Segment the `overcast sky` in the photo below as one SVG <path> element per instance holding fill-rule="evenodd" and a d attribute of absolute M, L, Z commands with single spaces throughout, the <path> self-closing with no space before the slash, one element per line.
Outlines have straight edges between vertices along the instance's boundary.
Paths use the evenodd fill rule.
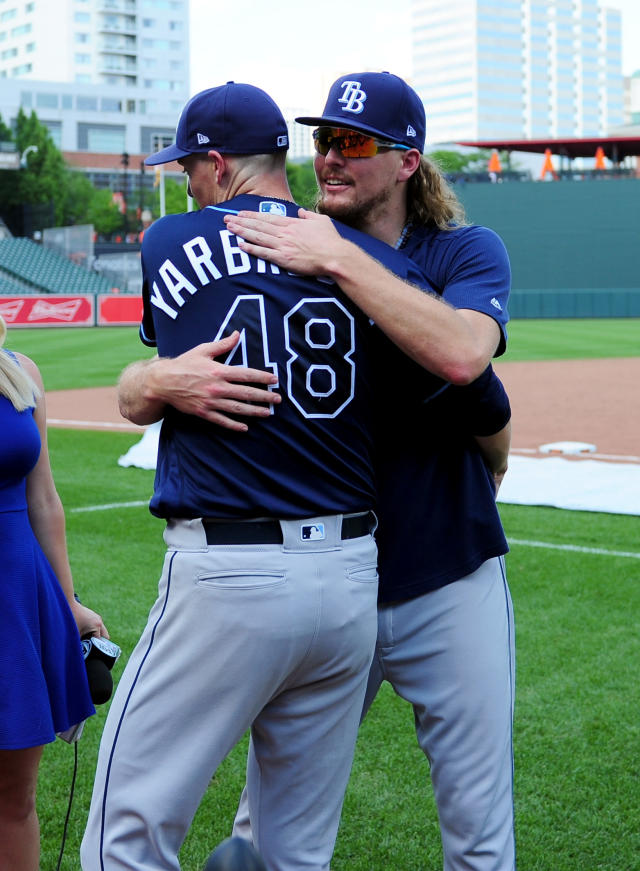
<path fill-rule="evenodd" d="M 298 0 L 281 0 L 219 3 L 215 0 L 191 0 L 191 93 L 232 80 L 258 85 L 267 91 L 284 110 L 293 109 L 314 113 L 321 110 L 330 85 L 340 74 L 370 69 L 391 71 L 405 78 L 411 77 L 411 0 L 323 0 L 317 3 L 302 3 Z M 640 68 L 640 0 L 606 0 L 602 5 L 623 11 L 623 73 L 629 74 Z"/>

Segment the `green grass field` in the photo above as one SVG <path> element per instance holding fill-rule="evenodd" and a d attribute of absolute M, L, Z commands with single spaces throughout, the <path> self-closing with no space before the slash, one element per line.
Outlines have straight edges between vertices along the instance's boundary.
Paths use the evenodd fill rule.
<path fill-rule="evenodd" d="M 508 538 L 586 548 L 582 551 L 513 545 L 507 564 L 516 615 L 518 663 L 515 739 L 517 839 L 520 871 L 632 871 L 640 866 L 640 703 L 638 621 L 640 610 L 640 518 L 501 504 L 501 512 Z M 153 602 L 163 553 L 161 522 L 152 518 L 144 506 L 85 511 L 88 507 L 149 499 L 154 473 L 118 467 L 117 459 L 138 439 L 136 435 L 54 429 L 49 434 L 53 471 L 66 509 L 69 546 L 77 590 L 86 603 L 100 611 L 124 653 L 113 674 L 117 679 Z M 332 869 L 336 871 L 437 871 L 441 866 L 438 826 L 428 778 L 428 765 L 416 745 L 411 710 L 385 686 L 362 727 Z M 11 331 L 7 345 L 33 357 L 40 366 L 48 389 L 112 384 L 126 362 L 146 354 L 132 328 Z M 518 321 L 510 326 L 511 349 L 506 359 L 637 356 L 639 321 Z M 180 856 L 184 871 L 200 871 L 210 850 L 229 833 L 244 774 L 246 740 L 233 751 L 213 779 Z M 41 770 L 38 801 L 42 832 L 42 871 L 55 871 L 73 766 L 73 749 L 60 741 L 46 748 Z M 62 869 L 77 871 L 79 844 L 86 816 L 99 737 L 106 707 L 87 725 L 79 746 L 79 774 Z"/>

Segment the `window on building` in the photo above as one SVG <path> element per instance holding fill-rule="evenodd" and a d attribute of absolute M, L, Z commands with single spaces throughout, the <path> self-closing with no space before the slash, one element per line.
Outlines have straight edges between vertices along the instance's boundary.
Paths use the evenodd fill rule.
<path fill-rule="evenodd" d="M 75 82 L 81 84 L 86 84 L 91 82 L 91 76 L 86 73 L 76 73 L 74 79 Z"/>
<path fill-rule="evenodd" d="M 91 55 L 84 53 L 76 53 L 74 57 L 75 63 L 79 65 L 86 65 L 91 63 Z"/>
<path fill-rule="evenodd" d="M 58 108 L 59 102 L 58 94 L 54 93 L 36 93 L 36 108 Z"/>
<path fill-rule="evenodd" d="M 117 125 L 79 122 L 76 129 L 77 145 L 77 150 L 104 153 L 115 153 L 122 154 L 125 150 L 125 125 Z"/>
<path fill-rule="evenodd" d="M 83 32 L 76 32 L 74 35 L 74 39 L 76 43 L 81 44 L 85 44 L 90 41 L 90 37 L 89 33 Z"/>
<path fill-rule="evenodd" d="M 110 98 L 103 97 L 100 102 L 101 111 L 106 112 L 120 112 L 122 108 L 122 103 L 119 99 L 108 97 Z"/>
<path fill-rule="evenodd" d="M 58 121 L 52 121 L 42 120 L 41 123 L 47 128 L 55 146 L 60 149 L 62 145 L 62 123 Z"/>
<path fill-rule="evenodd" d="M 98 101 L 97 97 L 85 95 L 78 95 L 76 99 L 76 108 L 81 111 L 98 111 Z"/>
<path fill-rule="evenodd" d="M 13 67 L 12 74 L 14 77 L 18 77 L 23 76 L 32 72 L 32 63 L 27 63 L 14 68 Z"/>
<path fill-rule="evenodd" d="M 31 53 L 35 50 L 36 46 L 35 42 L 32 42 L 25 45 L 25 52 L 30 53 Z"/>
<path fill-rule="evenodd" d="M 72 109 L 73 105 L 73 100 L 72 95 L 68 94 L 63 94 L 61 100 L 62 109 Z"/>
<path fill-rule="evenodd" d="M 7 49 L 1 52 L 0 53 L 0 60 L 6 60 L 13 57 L 16 57 L 18 53 L 18 49 L 14 46 L 13 48 Z"/>
<path fill-rule="evenodd" d="M 12 28 L 11 33 L 12 36 L 20 36 L 32 32 L 32 26 L 31 22 L 26 24 L 20 25 Z"/>
<path fill-rule="evenodd" d="M 1 12 L 0 15 L 0 21 L 4 21 L 9 20 L 17 15 L 17 10 L 14 8 Z"/>
<path fill-rule="evenodd" d="M 74 21 L 77 23 L 86 23 L 90 22 L 90 14 L 87 12 L 78 12 L 78 11 L 74 13 Z"/>

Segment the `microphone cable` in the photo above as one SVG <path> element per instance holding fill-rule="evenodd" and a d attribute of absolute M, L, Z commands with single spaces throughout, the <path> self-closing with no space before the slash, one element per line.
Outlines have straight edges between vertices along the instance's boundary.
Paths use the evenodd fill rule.
<path fill-rule="evenodd" d="M 78 742 L 74 740 L 74 762 L 73 771 L 66 817 L 64 823 L 60 850 L 56 867 L 56 871 L 60 871 L 67 837 L 69 820 L 73 801 L 78 768 Z"/>

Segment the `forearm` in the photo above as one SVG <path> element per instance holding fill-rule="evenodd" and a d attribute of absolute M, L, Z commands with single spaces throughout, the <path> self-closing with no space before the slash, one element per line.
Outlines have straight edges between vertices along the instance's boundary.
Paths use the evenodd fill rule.
<path fill-rule="evenodd" d="M 228 228 L 240 237 L 239 246 L 249 253 L 276 263 L 280 267 L 305 274 L 330 276 L 400 349 L 430 372 L 453 384 L 467 384 L 480 375 L 493 357 L 500 341 L 500 329 L 494 318 L 477 311 L 453 308 L 436 295 L 415 287 L 394 275 L 359 247 L 340 235 L 331 221 L 325 216 L 301 211 L 301 220 L 246 212 L 224 217 Z"/>
<path fill-rule="evenodd" d="M 483 315 L 458 311 L 434 294 L 427 293 L 395 276 L 355 244 L 341 238 L 335 250 L 335 256 L 326 263 L 326 271 L 339 284 L 341 288 L 389 337 L 401 350 L 430 372 L 454 384 L 468 384 L 484 371 L 495 351 L 499 338 L 499 328 L 491 319 Z M 488 334 L 477 329 L 472 319 L 474 314 L 482 319 L 483 331 L 486 323 Z"/>
<path fill-rule="evenodd" d="M 69 604 L 74 603 L 74 588 L 67 548 L 64 510 L 56 490 L 40 488 L 29 494 L 28 504 L 29 520 L 35 536 L 54 572 Z"/>
<path fill-rule="evenodd" d="M 122 372 L 118 384 L 118 400 L 120 411 L 123 417 L 138 425 L 143 426 L 156 422 L 164 416 L 164 412 L 167 402 L 162 393 L 162 374 L 164 361 L 157 357 L 150 360 L 138 361 L 131 364 Z"/>
<path fill-rule="evenodd" d="M 485 436 L 474 436 L 475 440 L 478 445 L 484 459 L 494 479 L 497 494 L 500 485 L 508 468 L 508 459 L 511 440 L 511 422 L 509 421 L 502 429 L 493 435 Z"/>

